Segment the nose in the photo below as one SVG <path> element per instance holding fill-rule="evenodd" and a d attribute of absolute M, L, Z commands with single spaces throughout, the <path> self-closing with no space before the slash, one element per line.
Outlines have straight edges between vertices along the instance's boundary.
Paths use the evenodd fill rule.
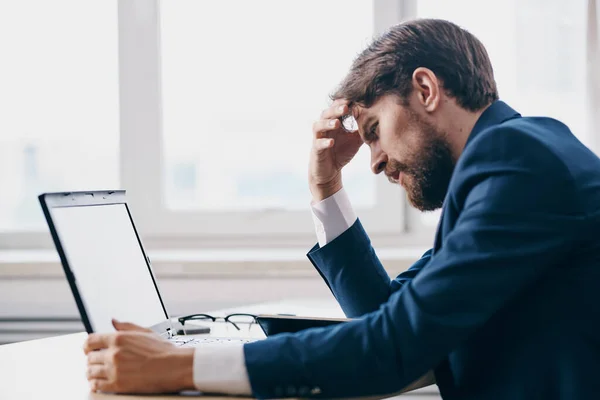
<path fill-rule="evenodd" d="M 388 160 L 387 155 L 380 149 L 379 141 L 375 141 L 377 142 L 371 144 L 371 169 L 374 174 L 378 174 L 385 170 Z"/>

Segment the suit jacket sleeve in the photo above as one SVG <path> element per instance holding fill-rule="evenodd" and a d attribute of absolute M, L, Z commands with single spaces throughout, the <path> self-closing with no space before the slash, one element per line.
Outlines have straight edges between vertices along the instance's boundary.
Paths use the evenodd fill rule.
<path fill-rule="evenodd" d="M 434 367 L 502 308 L 548 274 L 556 273 L 561 260 L 567 256 L 585 220 L 579 213 L 575 189 L 568 170 L 550 151 L 533 139 L 512 130 L 504 128 L 494 134 L 480 134 L 476 151 L 465 151 L 456 169 L 454 189 L 448 199 L 460 212 L 454 228 L 443 237 L 443 244 L 419 274 L 390 296 L 389 301 L 376 311 L 354 321 L 326 328 L 313 329 L 293 334 L 286 334 L 245 345 L 245 358 L 253 393 L 261 398 L 292 394 L 281 387 L 324 397 L 343 397 L 395 393 Z M 379 292 L 384 293 L 382 277 Z M 347 249 L 351 256 L 355 250 Z"/>
<path fill-rule="evenodd" d="M 360 221 L 356 221 L 350 228 L 321 249 L 317 243 L 309 252 L 308 257 L 331 290 L 347 317 L 355 318 L 376 310 L 387 301 L 392 293 L 398 290 L 407 282 L 416 276 L 419 270 L 430 260 L 431 250 L 427 251 L 421 258 L 406 271 L 399 275 L 395 280 L 391 280 L 378 258 Z"/>

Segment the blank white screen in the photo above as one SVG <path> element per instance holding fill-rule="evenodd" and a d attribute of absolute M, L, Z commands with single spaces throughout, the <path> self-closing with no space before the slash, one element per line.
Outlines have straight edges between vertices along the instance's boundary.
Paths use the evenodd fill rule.
<path fill-rule="evenodd" d="M 51 210 L 54 223 L 78 289 L 94 332 L 114 332 L 110 319 L 133 322 L 142 326 L 149 327 L 166 319 L 164 312 L 126 208 L 124 204 L 56 208 Z"/>

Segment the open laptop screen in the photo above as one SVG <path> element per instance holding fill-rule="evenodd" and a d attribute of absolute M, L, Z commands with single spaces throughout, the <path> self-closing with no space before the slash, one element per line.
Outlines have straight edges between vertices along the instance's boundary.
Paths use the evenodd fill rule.
<path fill-rule="evenodd" d="M 62 247 L 73 275 L 89 321 L 94 332 L 107 332 L 114 331 L 111 322 L 111 318 L 135 323 L 142 326 L 148 327 L 161 322 L 167 318 L 125 204 L 109 204 L 69 207 L 56 207 L 51 209 L 52 219 Z"/>

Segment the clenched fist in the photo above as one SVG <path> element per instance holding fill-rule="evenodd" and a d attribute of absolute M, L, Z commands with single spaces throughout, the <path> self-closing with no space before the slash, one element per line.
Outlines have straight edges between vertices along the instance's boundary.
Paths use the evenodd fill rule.
<path fill-rule="evenodd" d="M 176 392 L 181 390 L 193 388 L 193 348 L 179 348 L 146 329 L 132 324 L 113 321 L 113 325 L 120 332 L 105 334 L 90 334 L 84 345 L 88 365 L 87 376 L 92 391 L 98 391 L 118 393 L 153 393 Z"/>

